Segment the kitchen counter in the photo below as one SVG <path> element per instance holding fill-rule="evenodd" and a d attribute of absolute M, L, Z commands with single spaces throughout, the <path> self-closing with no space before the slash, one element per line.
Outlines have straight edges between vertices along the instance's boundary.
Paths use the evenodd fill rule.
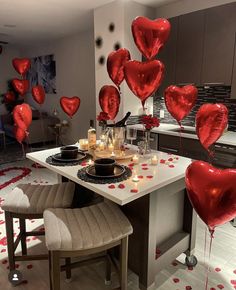
<path fill-rule="evenodd" d="M 180 136 L 180 134 L 179 132 L 171 131 L 179 128 L 179 126 L 177 125 L 161 123 L 159 127 L 152 129 L 151 132 L 161 134 L 176 136 Z M 236 146 L 236 132 L 230 131 L 226 131 L 216 143 L 217 144 L 227 145 Z M 195 134 L 181 133 L 182 138 L 198 139 L 197 135 Z M 136 125 L 129 125 L 129 127 L 131 127 L 135 128 L 139 130 L 143 130 L 143 126 L 142 124 L 138 124 Z M 195 132 L 195 128 L 190 126 L 184 126 L 184 129 L 187 130 Z"/>

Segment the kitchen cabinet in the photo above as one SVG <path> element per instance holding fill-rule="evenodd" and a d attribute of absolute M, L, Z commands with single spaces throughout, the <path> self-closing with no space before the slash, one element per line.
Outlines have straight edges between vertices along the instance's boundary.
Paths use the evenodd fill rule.
<path fill-rule="evenodd" d="M 176 84 L 184 84 L 193 83 L 199 85 L 201 82 L 201 69 L 202 65 L 203 53 L 205 21 L 205 10 L 195 12 L 179 16 L 178 27 L 177 47 L 176 64 Z"/>
<path fill-rule="evenodd" d="M 212 8 L 206 10 L 205 34 L 204 39 L 203 59 L 202 68 L 202 74 L 201 83 L 221 83 L 227 85 L 231 85 L 232 71 L 233 67 L 234 55 L 235 35 L 236 27 L 236 3 L 233 3 L 225 5 L 219 6 Z"/>
<path fill-rule="evenodd" d="M 171 24 L 171 30 L 169 38 L 167 42 L 163 48 L 157 56 L 158 59 L 162 61 L 165 66 L 165 72 L 164 79 L 158 91 L 158 94 L 163 96 L 164 91 L 169 85 L 174 84 L 175 84 L 175 79 L 176 71 L 175 73 L 176 65 L 176 46 L 177 42 L 178 22 L 178 17 L 174 17 L 170 19 L 169 20 Z"/>

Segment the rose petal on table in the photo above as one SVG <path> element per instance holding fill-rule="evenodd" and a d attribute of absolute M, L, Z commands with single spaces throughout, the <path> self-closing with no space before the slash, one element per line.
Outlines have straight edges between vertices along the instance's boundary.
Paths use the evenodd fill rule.
<path fill-rule="evenodd" d="M 2 263 L 3 264 L 7 264 L 7 260 L 3 260 Z"/>
<path fill-rule="evenodd" d="M 147 167 L 143 167 L 142 170 L 148 170 L 148 168 Z"/>
<path fill-rule="evenodd" d="M 230 280 L 231 284 L 236 285 L 236 280 L 231 280 L 231 282 Z"/>
<path fill-rule="evenodd" d="M 177 266 L 179 264 L 175 261 L 173 261 L 172 264 L 173 266 Z"/>
<path fill-rule="evenodd" d="M 33 267 L 33 265 L 32 264 L 28 264 L 27 267 L 27 269 L 32 269 Z"/>
<path fill-rule="evenodd" d="M 219 284 L 216 286 L 220 289 L 224 289 L 225 288 L 224 285 L 220 284 Z"/>
<path fill-rule="evenodd" d="M 193 271 L 193 267 L 192 266 L 188 266 L 188 270 L 191 271 Z"/>
<path fill-rule="evenodd" d="M 173 160 L 173 158 L 169 158 L 168 161 L 172 162 Z"/>
<path fill-rule="evenodd" d="M 188 290 L 192 290 L 192 287 L 190 286 L 186 286 L 185 289 Z"/>
<path fill-rule="evenodd" d="M 136 164 L 133 163 L 131 163 L 127 165 L 129 166 L 127 167 L 132 167 Z"/>
<path fill-rule="evenodd" d="M 169 165 L 169 168 L 174 168 L 176 166 L 172 165 Z"/>
<path fill-rule="evenodd" d="M 125 185 L 124 184 L 120 184 L 117 186 L 121 189 L 124 189 L 125 187 Z"/>
<path fill-rule="evenodd" d="M 217 267 L 215 269 L 216 272 L 220 272 L 221 270 L 221 268 Z"/>
<path fill-rule="evenodd" d="M 136 189 L 131 189 L 130 192 L 133 193 L 138 193 L 138 190 Z"/>
<path fill-rule="evenodd" d="M 173 278 L 173 282 L 175 283 L 179 283 L 180 279 L 179 281 L 179 278 Z"/>
<path fill-rule="evenodd" d="M 152 175 L 148 175 L 147 177 L 146 175 L 146 178 L 151 179 L 154 177 Z"/>
<path fill-rule="evenodd" d="M 160 162 L 161 164 L 165 164 L 166 160 L 165 159 L 161 159 Z"/>
<path fill-rule="evenodd" d="M 115 189 L 115 185 L 113 184 L 112 184 L 107 187 L 110 189 Z"/>
<path fill-rule="evenodd" d="M 139 179 L 143 179 L 143 176 L 141 175 L 138 176 Z"/>

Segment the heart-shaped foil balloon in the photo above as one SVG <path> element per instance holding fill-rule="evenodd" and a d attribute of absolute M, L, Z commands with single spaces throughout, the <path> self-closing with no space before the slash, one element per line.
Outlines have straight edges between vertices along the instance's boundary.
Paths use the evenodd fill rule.
<path fill-rule="evenodd" d="M 13 66 L 18 73 L 23 76 L 24 76 L 29 69 L 31 64 L 31 63 L 30 59 L 26 58 L 14 58 L 12 61 Z"/>
<path fill-rule="evenodd" d="M 153 59 L 166 42 L 169 36 L 170 32 L 171 26 L 168 20 L 161 18 L 155 20 L 151 20 L 145 17 L 137 17 L 132 23 L 132 32 L 135 44 L 143 55 L 148 59 Z"/>
<path fill-rule="evenodd" d="M 15 95 L 13 91 L 9 91 L 4 95 L 4 99 L 5 103 L 10 103 L 15 101 L 16 99 Z"/>
<path fill-rule="evenodd" d="M 131 90 L 141 101 L 143 108 L 147 99 L 147 98 L 151 96 L 160 86 L 164 76 L 164 66 L 162 62 L 158 60 L 152 60 L 144 62 L 141 62 L 133 60 L 132 61 L 128 61 L 125 65 L 124 69 L 125 79 L 128 85 Z"/>
<path fill-rule="evenodd" d="M 116 86 L 119 87 L 122 82 L 124 79 L 124 64 L 128 61 L 130 60 L 130 54 L 128 50 L 124 48 L 122 48 L 115 51 L 111 52 L 108 57 L 107 60 L 107 69 L 109 76 Z"/>
<path fill-rule="evenodd" d="M 228 111 L 227 107 L 223 104 L 205 104 L 201 106 L 196 115 L 196 131 L 199 139 L 203 147 L 209 152 L 208 148 L 212 145 L 220 138 L 227 126 L 228 122 Z"/>
<path fill-rule="evenodd" d="M 29 81 L 27 80 L 13 79 L 12 82 L 12 84 L 15 90 L 22 96 L 24 96 L 27 92 L 29 89 Z"/>
<path fill-rule="evenodd" d="M 43 104 L 45 100 L 45 91 L 43 87 L 41 85 L 37 85 L 37 86 L 32 87 L 32 95 L 35 101 L 39 104 Z"/>
<path fill-rule="evenodd" d="M 99 93 L 99 103 L 102 110 L 104 112 L 108 114 L 110 120 L 114 120 L 117 115 L 119 111 L 120 101 L 120 95 L 118 90 L 114 86 L 110 85 L 106 85 L 102 87 Z"/>
<path fill-rule="evenodd" d="M 196 87 L 192 85 L 187 85 L 183 87 L 179 87 L 174 85 L 170 85 L 165 91 L 165 102 L 167 109 L 170 113 L 177 121 L 179 123 L 188 115 L 194 106 L 196 102 L 198 93 L 198 91 Z"/>
<path fill-rule="evenodd" d="M 70 116 L 72 119 L 72 117 L 78 110 L 80 106 L 80 98 L 76 96 L 72 97 L 68 97 L 64 96 L 60 98 L 60 104 L 64 112 Z"/>
<path fill-rule="evenodd" d="M 32 121 L 32 111 L 29 105 L 25 103 L 18 105 L 14 107 L 13 114 L 14 123 L 15 123 L 17 127 L 18 127 L 24 131 L 26 132 Z"/>
<path fill-rule="evenodd" d="M 222 170 L 214 167 L 208 163 L 201 161 L 196 161 L 187 167 L 185 181 L 189 198 L 194 208 L 202 220 L 204 221 L 211 231 L 213 231 L 215 227 L 223 224 L 231 220 L 236 217 L 236 169 L 228 169 Z"/>

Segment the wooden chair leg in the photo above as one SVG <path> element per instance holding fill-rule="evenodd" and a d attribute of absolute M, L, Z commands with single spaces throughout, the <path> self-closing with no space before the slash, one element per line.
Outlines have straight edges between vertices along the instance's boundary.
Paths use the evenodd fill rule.
<path fill-rule="evenodd" d="M 71 278 L 71 269 L 72 268 L 68 267 L 71 263 L 71 258 L 67 258 L 65 259 L 66 271 L 66 279 L 70 280 Z"/>
<path fill-rule="evenodd" d="M 6 229 L 7 245 L 8 251 L 9 269 L 10 271 L 15 270 L 15 263 L 14 246 L 14 233 L 13 218 L 10 212 L 5 211 L 5 223 Z"/>
<path fill-rule="evenodd" d="M 127 278 L 128 264 L 127 266 L 128 260 L 128 237 L 125 237 L 125 238 L 121 240 L 120 251 L 120 289 L 123 290 L 127 290 Z"/>
<path fill-rule="evenodd" d="M 106 274 L 105 281 L 105 285 L 111 285 L 111 263 L 108 252 L 107 250 L 106 265 Z"/>
<path fill-rule="evenodd" d="M 50 252 L 51 264 L 51 276 L 52 286 L 52 290 L 60 290 L 60 253 L 56 251 L 52 251 Z"/>
<path fill-rule="evenodd" d="M 27 255 L 26 237 L 25 232 L 26 234 L 26 220 L 22 218 L 20 218 L 19 221 L 20 229 L 20 233 L 24 234 L 23 235 L 21 241 L 22 256 L 23 255 Z"/>

